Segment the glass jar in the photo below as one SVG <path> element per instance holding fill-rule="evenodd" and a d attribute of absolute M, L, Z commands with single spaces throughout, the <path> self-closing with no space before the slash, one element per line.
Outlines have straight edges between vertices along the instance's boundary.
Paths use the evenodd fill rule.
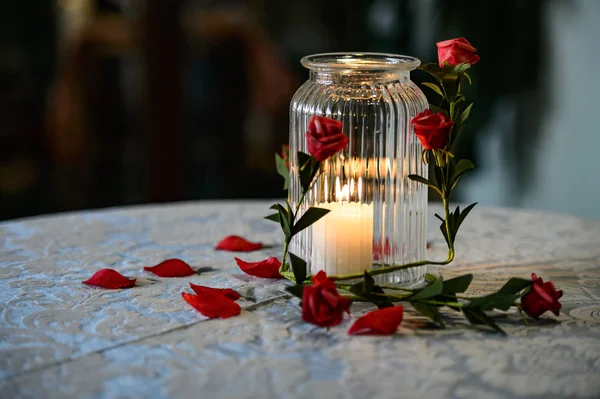
<path fill-rule="evenodd" d="M 352 274 L 375 268 L 425 259 L 426 242 L 427 187 L 407 178 L 410 173 L 427 177 L 428 168 L 421 160 L 421 144 L 414 134 L 410 121 L 415 115 L 428 107 L 427 99 L 420 89 L 410 80 L 409 73 L 421 63 L 418 59 L 406 56 L 374 53 L 331 53 L 313 55 L 302 58 L 301 64 L 310 70 L 310 79 L 300 87 L 292 99 L 290 113 L 290 155 L 300 151 L 307 152 L 306 133 L 309 120 L 314 114 L 343 121 L 343 132 L 349 137 L 349 144 L 344 150 L 324 162 L 316 181 L 300 208 L 301 212 L 312 206 L 330 209 L 330 213 L 294 237 L 290 245 L 290 252 L 306 260 L 311 275 L 323 269 L 330 275 Z M 376 282 L 409 286 L 422 283 L 426 267 L 417 267 L 401 271 L 377 276 Z M 296 156 L 291 156 L 290 202 L 294 208 L 301 194 Z"/>

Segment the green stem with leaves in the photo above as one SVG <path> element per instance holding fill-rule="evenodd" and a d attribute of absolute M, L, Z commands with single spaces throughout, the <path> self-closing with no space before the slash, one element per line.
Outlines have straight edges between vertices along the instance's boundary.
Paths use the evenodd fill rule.
<path fill-rule="evenodd" d="M 285 266 L 287 258 L 289 247 L 290 242 L 291 244 L 291 236 L 290 239 L 284 239 L 284 246 L 282 260 L 282 265 L 287 272 L 288 268 Z M 304 199 L 305 195 L 304 191 L 301 195 L 293 213 L 292 222 L 295 222 L 300 207 Z"/>
<path fill-rule="evenodd" d="M 450 215 L 449 206 L 449 199 L 443 197 L 442 200 L 444 209 L 445 217 L 445 222 L 446 231 L 448 238 L 448 255 L 447 264 L 453 261 L 455 255 L 454 244 L 451 234 L 451 229 L 449 220 L 450 220 L 449 213 Z"/>
<path fill-rule="evenodd" d="M 425 260 L 399 265 L 386 266 L 381 268 L 368 271 L 368 275 L 374 276 L 407 269 L 414 267 L 429 265 L 446 265 L 453 260 L 449 258 L 444 261 L 440 262 Z M 336 281 L 348 280 L 360 278 L 364 277 L 364 273 L 355 273 L 357 274 L 337 275 L 328 276 L 329 279 Z"/>
<path fill-rule="evenodd" d="M 283 271 L 287 271 L 289 269 L 285 266 L 286 264 L 286 260 L 288 252 L 289 242 L 288 240 L 284 240 L 284 246 L 282 260 Z"/>

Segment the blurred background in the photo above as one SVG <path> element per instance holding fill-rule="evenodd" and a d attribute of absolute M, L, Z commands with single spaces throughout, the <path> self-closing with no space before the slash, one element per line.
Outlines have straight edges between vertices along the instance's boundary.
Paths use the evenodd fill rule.
<path fill-rule="evenodd" d="M 372 51 L 414 55 L 426 63 L 437 59 L 436 42 L 464 35 L 477 48 L 482 60 L 470 73 L 476 83 L 470 93 L 475 102 L 469 137 L 461 151 L 475 161 L 478 170 L 465 179 L 455 200 L 476 201 L 486 205 L 532 208 L 600 218 L 600 133 L 596 116 L 600 79 L 596 71 L 600 63 L 600 0 L 460 0 L 168 0 L 41 0 L 3 2 L 0 14 L 0 220 L 54 212 L 142 203 L 217 198 L 271 198 L 283 195 L 273 165 L 273 154 L 287 141 L 289 100 L 308 74 L 298 63 L 302 55 L 335 51 Z M 417 82 L 424 78 L 417 70 L 412 76 Z"/>

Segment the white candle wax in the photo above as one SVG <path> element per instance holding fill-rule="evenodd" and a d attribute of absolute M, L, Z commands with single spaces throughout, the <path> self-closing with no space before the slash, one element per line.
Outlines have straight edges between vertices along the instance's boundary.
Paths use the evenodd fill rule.
<path fill-rule="evenodd" d="M 327 215 L 315 223 L 312 228 L 312 241 L 311 274 L 315 274 L 322 269 L 329 275 L 352 274 L 370 270 L 372 265 L 373 215 L 373 205 L 345 202 L 322 203 L 316 206 L 332 210 Z"/>

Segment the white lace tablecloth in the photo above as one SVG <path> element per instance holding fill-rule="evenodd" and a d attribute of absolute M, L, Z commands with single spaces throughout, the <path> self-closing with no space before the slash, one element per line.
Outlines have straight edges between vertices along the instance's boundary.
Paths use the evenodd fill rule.
<path fill-rule="evenodd" d="M 277 226 L 263 219 L 269 202 L 204 202 L 85 212 L 0 223 L 0 398 L 63 398 L 132 397 L 173 398 L 413 398 L 600 397 L 600 222 L 529 211 L 476 208 L 460 230 L 455 263 L 439 271 L 446 276 L 469 272 L 476 274 L 471 291 L 477 294 L 496 288 L 510 276 L 529 277 L 532 271 L 563 289 L 563 310 L 557 319 L 550 315 L 526 328 L 516 313 L 500 315 L 507 337 L 468 328 L 460 316 L 453 317 L 446 330 L 438 330 L 408 308 L 400 331 L 393 337 L 351 337 L 345 334 L 352 320 L 369 308 L 363 304 L 352 306 L 353 319 L 327 331 L 302 322 L 298 299 L 289 299 L 282 290 L 285 282 L 254 278 L 243 274 L 234 263 L 234 253 L 214 251 L 215 244 L 226 235 L 237 234 L 272 246 L 266 250 L 236 255 L 251 261 L 281 254 L 281 236 Z M 243 294 L 241 315 L 225 320 L 208 320 L 183 301 L 180 294 L 190 282 L 216 287 L 231 287 Z M 185 278 L 159 278 L 143 272 L 141 267 L 174 257 L 183 259 L 196 268 L 211 267 L 216 270 Z M 101 268 L 112 268 L 139 281 L 133 289 L 111 290 L 92 288 L 80 283 Z M 445 245 L 436 221 L 429 221 L 430 257 L 445 257 Z"/>

